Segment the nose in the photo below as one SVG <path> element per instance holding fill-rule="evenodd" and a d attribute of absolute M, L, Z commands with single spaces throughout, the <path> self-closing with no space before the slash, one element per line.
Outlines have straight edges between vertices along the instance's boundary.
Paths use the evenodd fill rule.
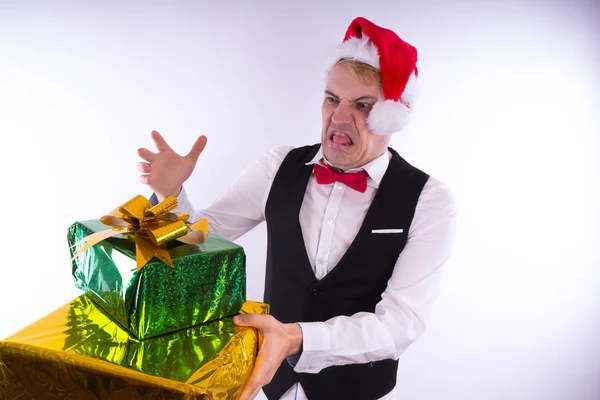
<path fill-rule="evenodd" d="M 340 101 L 336 107 L 334 112 L 331 117 L 331 119 L 334 123 L 339 124 L 345 123 L 352 122 L 352 113 L 351 115 L 352 106 L 350 102 L 344 99 Z"/>

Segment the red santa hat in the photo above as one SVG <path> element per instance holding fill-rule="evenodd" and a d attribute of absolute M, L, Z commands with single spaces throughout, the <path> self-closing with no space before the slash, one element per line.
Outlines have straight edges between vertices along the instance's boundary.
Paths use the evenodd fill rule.
<path fill-rule="evenodd" d="M 381 27 L 362 17 L 358 17 L 352 21 L 347 30 L 343 41 L 336 49 L 327 66 L 329 71 L 340 59 L 350 59 L 368 64 L 379 70 L 381 74 L 382 85 L 385 101 L 378 101 L 372 109 L 367 120 L 370 131 L 376 134 L 386 135 L 401 131 L 407 123 L 412 106 L 416 96 L 416 86 L 418 73 L 416 65 L 417 59 L 417 50 L 397 36 L 393 31 Z"/>

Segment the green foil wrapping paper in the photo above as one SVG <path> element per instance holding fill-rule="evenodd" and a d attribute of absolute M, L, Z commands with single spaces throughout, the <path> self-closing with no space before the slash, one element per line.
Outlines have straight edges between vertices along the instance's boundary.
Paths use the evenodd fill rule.
<path fill-rule="evenodd" d="M 245 253 L 242 247 L 210 233 L 202 245 L 190 245 L 175 241 L 168 244 L 174 269 L 155 258 L 137 272 L 135 257 L 135 242 L 120 235 L 107 239 L 93 246 L 72 261 L 73 275 L 77 287 L 81 289 L 100 307 L 138 339 L 145 339 L 201 324 L 235 314 L 240 310 L 246 299 Z M 69 228 L 68 236 L 69 247 L 91 234 L 108 228 L 97 219 L 75 223 Z M 78 248 L 70 247 L 71 255 L 75 254 Z"/>

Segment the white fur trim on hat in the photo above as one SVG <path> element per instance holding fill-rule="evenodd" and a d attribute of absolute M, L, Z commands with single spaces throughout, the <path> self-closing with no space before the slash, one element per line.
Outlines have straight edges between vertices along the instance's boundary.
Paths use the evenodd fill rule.
<path fill-rule="evenodd" d="M 367 121 L 369 129 L 372 133 L 382 135 L 387 135 L 402 131 L 408 122 L 410 110 L 408 106 L 400 102 L 389 100 L 385 100 L 376 102 L 369 114 Z"/>
<path fill-rule="evenodd" d="M 400 98 L 403 102 L 408 104 L 411 108 L 416 100 L 418 92 L 418 78 L 414 71 L 413 71 L 408 80 L 405 88 Z"/>
<path fill-rule="evenodd" d="M 410 77 L 404 90 L 398 102 L 391 100 L 378 101 L 374 104 L 373 108 L 370 112 L 367 122 L 371 132 L 376 134 L 385 135 L 391 134 L 402 131 L 408 123 L 411 111 L 417 96 L 417 84 L 418 79 L 414 71 Z"/>
<path fill-rule="evenodd" d="M 340 59 L 349 59 L 362 62 L 372 66 L 379 70 L 380 68 L 379 55 L 377 47 L 372 43 L 368 36 L 363 34 L 362 38 L 352 37 L 339 45 L 337 47 L 327 60 L 326 69 L 328 72 Z"/>

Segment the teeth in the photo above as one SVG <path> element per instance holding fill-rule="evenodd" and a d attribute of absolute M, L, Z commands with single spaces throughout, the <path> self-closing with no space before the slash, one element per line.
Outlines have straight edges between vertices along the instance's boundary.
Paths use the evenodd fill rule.
<path fill-rule="evenodd" d="M 346 138 L 350 138 L 348 134 L 341 132 L 333 131 L 332 134 L 331 138 L 333 138 L 333 136 L 336 136 Z M 348 144 L 344 144 L 344 146 L 349 146 L 353 143 L 346 143 Z"/>
<path fill-rule="evenodd" d="M 333 133 L 335 136 L 348 137 L 348 135 L 347 134 L 342 132 L 338 132 L 334 131 Z"/>

